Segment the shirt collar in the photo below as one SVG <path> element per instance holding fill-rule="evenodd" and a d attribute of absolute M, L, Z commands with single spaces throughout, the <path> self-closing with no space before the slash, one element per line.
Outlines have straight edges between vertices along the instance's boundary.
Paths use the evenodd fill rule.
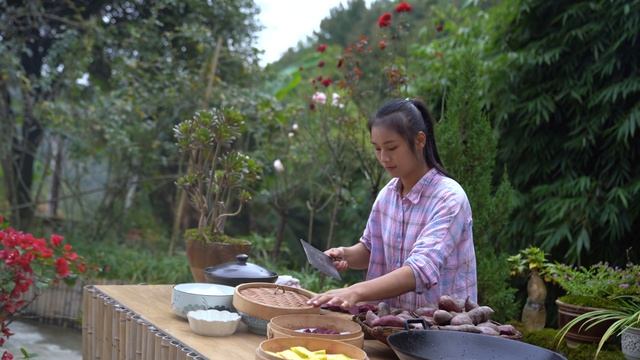
<path fill-rule="evenodd" d="M 422 194 L 424 189 L 430 185 L 436 177 L 438 173 L 438 169 L 432 168 L 426 172 L 420 180 L 414 185 L 410 191 L 405 197 L 414 204 L 418 203 Z M 399 178 L 394 178 L 395 183 L 392 184 L 391 189 L 401 196 L 401 190 L 400 192 L 401 182 Z"/>

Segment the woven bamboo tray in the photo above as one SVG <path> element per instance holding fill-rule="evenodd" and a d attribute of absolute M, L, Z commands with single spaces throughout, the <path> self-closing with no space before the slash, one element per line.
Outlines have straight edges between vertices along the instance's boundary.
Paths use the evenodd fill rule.
<path fill-rule="evenodd" d="M 233 306 L 239 311 L 250 316 L 269 321 L 276 316 L 290 314 L 319 314 L 321 309 L 305 303 L 316 294 L 304 289 L 269 283 L 247 283 L 236 286 L 233 298 Z"/>
<path fill-rule="evenodd" d="M 356 346 L 360 348 L 364 347 L 364 335 L 360 325 L 350 320 L 329 315 L 302 314 L 300 315 L 297 314 L 293 315 L 283 315 L 272 318 L 267 327 L 267 338 L 288 337 L 316 337 L 322 339 L 336 340 Z M 307 333 L 296 331 L 297 329 L 308 328 L 313 328 L 320 327 L 333 330 L 344 334 L 327 334 Z"/>

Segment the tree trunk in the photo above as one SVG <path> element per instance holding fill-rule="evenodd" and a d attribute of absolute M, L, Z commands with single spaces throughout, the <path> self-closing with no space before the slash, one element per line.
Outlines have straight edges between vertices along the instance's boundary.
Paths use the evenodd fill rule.
<path fill-rule="evenodd" d="M 52 178 L 51 189 L 49 204 L 49 213 L 48 215 L 52 218 L 56 218 L 58 210 L 59 204 L 59 197 L 62 174 L 63 151 L 64 149 L 64 138 L 60 135 L 56 137 L 55 143 L 56 145 Z"/>
<path fill-rule="evenodd" d="M 15 202 L 11 203 L 12 209 L 12 221 L 15 226 L 23 229 L 28 227 L 32 220 L 35 206 L 32 202 L 31 193 L 36 152 L 43 138 L 43 129 L 39 121 L 35 119 L 33 112 L 33 100 L 31 96 L 28 92 L 23 92 L 24 108 L 24 118 L 20 137 L 14 136 L 11 148 L 11 163 L 10 170 L 14 183 L 15 189 L 8 189 L 15 192 Z"/>
<path fill-rule="evenodd" d="M 284 234 L 288 220 L 288 210 L 283 210 L 278 212 L 279 216 L 279 222 L 276 237 L 276 241 L 274 245 L 273 254 L 274 260 L 277 261 L 279 257 L 281 248 L 284 238 Z"/>
<path fill-rule="evenodd" d="M 325 249 L 327 249 L 331 248 L 334 234 L 334 230 L 337 220 L 337 215 L 340 205 L 340 198 L 339 194 L 337 194 L 331 214 L 330 224 L 329 229 L 329 235 L 328 233 Z"/>

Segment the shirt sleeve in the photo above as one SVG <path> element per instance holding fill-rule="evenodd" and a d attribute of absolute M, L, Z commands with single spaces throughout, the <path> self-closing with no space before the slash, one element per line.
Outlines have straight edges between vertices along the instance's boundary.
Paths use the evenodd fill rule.
<path fill-rule="evenodd" d="M 430 219 L 419 235 L 404 265 L 412 269 L 416 282 L 415 293 L 421 293 L 439 283 L 441 266 L 458 245 L 464 231 L 466 221 L 468 221 L 463 205 L 468 201 L 464 194 L 451 193 L 436 206 Z"/>

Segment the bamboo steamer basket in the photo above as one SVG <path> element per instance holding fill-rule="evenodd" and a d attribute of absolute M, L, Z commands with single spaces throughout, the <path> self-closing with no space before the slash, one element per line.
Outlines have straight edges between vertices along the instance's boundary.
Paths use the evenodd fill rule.
<path fill-rule="evenodd" d="M 364 345 L 364 334 L 360 325 L 353 321 L 328 315 L 302 314 L 304 315 L 283 315 L 272 318 L 267 327 L 267 338 L 294 337 L 314 337 L 324 339 L 336 340 L 362 348 Z M 348 332 L 345 334 L 320 334 L 299 332 L 295 330 L 306 328 L 317 328 L 319 327 L 329 329 L 339 332 Z"/>
<path fill-rule="evenodd" d="M 335 340 L 321 339 L 314 337 L 288 337 L 286 338 L 275 338 L 262 341 L 256 351 L 256 360 L 281 360 L 280 358 L 267 354 L 266 351 L 277 352 L 285 350 L 295 346 L 302 346 L 311 351 L 326 350 L 326 354 L 343 354 L 353 359 L 360 360 L 369 360 L 367 354 L 361 349 L 355 346 L 343 343 Z"/>
<path fill-rule="evenodd" d="M 256 318 L 268 321 L 277 316 L 289 314 L 319 314 L 320 308 L 305 303 L 316 294 L 304 289 L 269 283 L 246 283 L 237 286 L 235 289 L 232 302 L 235 309 L 243 313 Z"/>

